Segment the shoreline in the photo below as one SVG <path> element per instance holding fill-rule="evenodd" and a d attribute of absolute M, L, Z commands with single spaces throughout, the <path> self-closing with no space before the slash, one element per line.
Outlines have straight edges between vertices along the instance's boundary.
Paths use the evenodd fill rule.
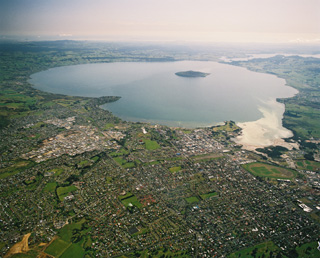
<path fill-rule="evenodd" d="M 255 121 L 245 122 L 237 122 L 237 124 L 242 130 L 242 134 L 233 139 L 236 143 L 242 145 L 242 149 L 253 150 L 257 148 L 261 148 L 273 145 L 279 145 L 288 148 L 288 149 L 297 148 L 298 144 L 296 143 L 287 143 L 282 139 L 294 136 L 291 131 L 283 127 L 282 122 L 283 116 L 285 109 L 285 105 L 276 101 L 275 99 L 263 102 L 262 104 L 258 109 L 262 114 L 261 118 Z M 118 114 L 114 114 L 110 109 L 106 108 L 106 104 L 98 103 L 101 108 L 107 110 L 117 117 L 128 122 L 135 122 L 166 125 L 171 128 L 193 129 L 198 128 L 206 128 L 219 125 L 221 122 L 207 124 L 196 123 L 192 122 L 185 124 L 183 122 L 175 121 L 156 121 L 152 119 L 134 119 L 127 117 L 122 117 Z M 31 83 L 32 87 L 33 88 L 37 89 L 33 83 Z M 45 92 L 50 92 L 42 89 L 38 89 Z M 93 97 L 93 99 L 101 99 L 98 97 Z M 291 96 L 284 97 L 289 98 L 295 95 L 296 93 Z M 239 66 L 247 70 L 247 68 Z M 284 86 L 288 86 L 285 82 Z M 280 79 L 278 76 L 274 76 Z M 232 66 L 232 64 L 227 64 Z M 70 96 L 75 96 L 71 94 Z M 289 87 L 296 89 L 290 86 Z"/>
<path fill-rule="evenodd" d="M 285 109 L 285 105 L 274 100 L 271 100 L 265 103 L 264 104 L 268 107 L 259 107 L 259 109 L 263 115 L 263 117 L 255 121 L 238 123 L 237 124 L 242 130 L 242 134 L 233 139 L 236 143 L 242 145 L 242 149 L 253 151 L 258 148 L 262 148 L 270 146 L 281 146 L 286 148 L 290 150 L 294 148 L 298 149 L 299 147 L 298 143 L 292 142 L 291 144 L 283 139 L 292 137 L 293 133 L 287 128 L 283 127 L 282 122 L 283 116 Z"/>

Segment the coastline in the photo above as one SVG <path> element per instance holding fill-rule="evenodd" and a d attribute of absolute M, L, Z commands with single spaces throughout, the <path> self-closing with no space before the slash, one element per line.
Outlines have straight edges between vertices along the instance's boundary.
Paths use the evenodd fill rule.
<path fill-rule="evenodd" d="M 253 151 L 257 148 L 261 148 L 273 145 L 281 146 L 286 148 L 290 150 L 294 148 L 299 148 L 299 144 L 292 142 L 291 144 L 283 139 L 292 137 L 293 133 L 289 130 L 283 127 L 282 122 L 283 116 L 285 109 L 285 105 L 274 100 L 269 101 L 264 103 L 267 107 L 259 107 L 260 112 L 263 114 L 263 117 L 255 121 L 250 122 L 236 123 L 242 130 L 242 134 L 233 139 L 237 144 L 241 144 L 243 149 Z"/>

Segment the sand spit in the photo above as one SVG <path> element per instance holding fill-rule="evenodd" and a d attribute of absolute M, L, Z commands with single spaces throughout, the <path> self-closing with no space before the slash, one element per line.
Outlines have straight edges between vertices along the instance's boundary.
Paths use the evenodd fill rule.
<path fill-rule="evenodd" d="M 283 115 L 285 108 L 284 104 L 280 103 L 275 100 L 271 100 L 264 103 L 264 106 L 259 108 L 260 112 L 262 112 L 263 116 L 262 118 L 256 121 L 240 123 L 236 124 L 242 128 L 242 134 L 233 140 L 237 143 L 243 145 L 242 149 L 250 150 L 254 150 L 257 148 L 261 148 L 273 145 L 283 146 L 289 149 L 297 148 L 298 150 L 299 147 L 297 143 L 288 143 L 283 140 L 284 138 L 288 138 L 293 136 L 292 132 L 282 126 L 282 121 Z"/>

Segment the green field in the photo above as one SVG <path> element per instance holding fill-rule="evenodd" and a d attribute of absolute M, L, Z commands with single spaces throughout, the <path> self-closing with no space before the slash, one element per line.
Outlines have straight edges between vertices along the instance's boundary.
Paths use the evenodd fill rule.
<path fill-rule="evenodd" d="M 121 200 L 128 198 L 133 196 L 133 194 L 129 192 L 124 195 L 120 195 L 118 198 Z"/>
<path fill-rule="evenodd" d="M 226 132 L 231 132 L 236 131 L 242 129 L 236 125 L 235 122 L 231 121 L 226 121 L 224 125 L 220 125 L 212 127 L 212 131 L 215 132 L 221 132 L 225 131 Z"/>
<path fill-rule="evenodd" d="M 127 162 L 122 156 L 119 156 L 112 158 L 120 165 L 124 168 L 131 168 L 136 166 L 134 162 Z"/>
<path fill-rule="evenodd" d="M 190 204 L 199 202 L 199 199 L 197 197 L 193 196 L 191 197 L 185 198 L 185 200 L 188 201 L 186 202 Z"/>
<path fill-rule="evenodd" d="M 45 251 L 46 253 L 55 257 L 57 257 L 61 256 L 63 252 L 65 252 L 66 249 L 71 246 L 71 243 L 69 242 L 67 242 L 61 239 L 56 239 L 47 247 Z"/>
<path fill-rule="evenodd" d="M 211 192 L 204 194 L 200 195 L 200 197 L 204 200 L 209 198 L 213 196 L 217 196 L 219 194 L 216 192 Z"/>
<path fill-rule="evenodd" d="M 118 151 L 116 152 L 112 152 L 111 151 L 110 156 L 115 157 L 119 156 L 128 155 L 129 153 L 129 151 L 124 148 L 122 148 Z"/>
<path fill-rule="evenodd" d="M 114 127 L 114 124 L 112 123 L 107 123 L 103 129 L 103 130 L 107 130 Z"/>
<path fill-rule="evenodd" d="M 127 208 L 131 206 L 132 205 L 138 208 L 141 208 L 142 206 L 142 205 L 137 198 L 137 197 L 129 192 L 127 194 L 123 196 L 119 196 L 119 200 L 120 199 L 122 204 Z"/>
<path fill-rule="evenodd" d="M 58 234 L 61 238 L 63 240 L 67 242 L 71 242 L 71 241 L 73 234 L 73 230 L 78 229 L 76 230 L 80 230 L 82 227 L 82 225 L 85 221 L 85 219 L 82 219 L 82 220 L 76 223 L 68 224 L 64 226 L 64 227 L 60 229 Z"/>
<path fill-rule="evenodd" d="M 111 184 L 113 182 L 113 178 L 109 176 L 108 176 L 104 179 L 106 179 L 106 184 Z"/>
<path fill-rule="evenodd" d="M 54 172 L 54 175 L 57 176 L 61 175 L 64 171 L 64 169 L 62 168 L 56 168 L 49 171 L 50 172 Z"/>
<path fill-rule="evenodd" d="M 136 196 L 132 195 L 132 196 L 125 199 L 121 200 L 122 204 L 127 208 L 131 206 L 132 205 L 138 208 L 141 208 L 142 206 L 142 205 L 139 201 Z"/>
<path fill-rule="evenodd" d="M 181 167 L 179 166 L 175 166 L 177 167 L 173 167 L 169 168 L 170 172 L 174 173 L 180 171 L 181 169 Z"/>
<path fill-rule="evenodd" d="M 55 182 L 51 182 L 47 183 L 43 189 L 44 192 L 54 192 L 57 186 L 57 183 Z"/>
<path fill-rule="evenodd" d="M 160 146 L 156 141 L 151 141 L 153 140 L 146 139 L 145 141 L 144 139 L 145 146 L 147 150 L 155 150 L 161 147 Z"/>
<path fill-rule="evenodd" d="M 61 187 L 57 188 L 57 194 L 59 198 L 60 201 L 63 201 L 66 196 L 68 196 L 69 193 L 77 190 L 76 186 L 72 185 L 71 186 L 63 187 Z"/>
<path fill-rule="evenodd" d="M 90 161 L 86 160 L 83 160 L 78 163 L 78 167 L 81 168 L 88 166 L 91 164 Z"/>
<path fill-rule="evenodd" d="M 307 160 L 299 160 L 301 161 L 296 161 L 296 164 L 298 169 L 314 171 L 320 171 L 320 162 L 311 161 Z"/>
<path fill-rule="evenodd" d="M 95 162 L 99 161 L 100 157 L 98 156 L 93 156 L 95 157 L 91 157 L 91 160 Z"/>
<path fill-rule="evenodd" d="M 127 160 L 123 159 L 123 157 L 118 156 L 113 158 L 119 165 L 122 165 L 126 163 L 126 161 Z"/>
<path fill-rule="evenodd" d="M 272 257 L 277 257 L 274 255 L 281 251 L 280 250 L 272 241 L 270 241 L 268 242 L 262 243 L 249 248 L 244 249 L 231 254 L 231 255 L 227 256 L 230 258 L 253 258 Z"/>
<path fill-rule="evenodd" d="M 12 166 L 5 168 L 1 168 L 0 171 L 0 179 L 3 179 L 12 176 L 21 172 L 26 169 L 31 167 L 35 165 L 35 163 L 31 161 L 23 160 L 18 160 L 20 161 L 16 161 Z"/>
<path fill-rule="evenodd" d="M 290 129 L 294 130 L 297 134 L 308 139 L 311 136 L 318 138 L 320 137 L 320 112 L 318 108 L 314 108 L 310 106 L 304 105 L 304 106 L 299 103 L 296 103 L 292 100 L 287 100 L 285 106 L 286 104 L 286 111 L 284 115 L 284 125 Z"/>
<path fill-rule="evenodd" d="M 55 257 L 83 257 L 85 253 L 83 246 L 87 247 L 91 246 L 92 242 L 90 236 L 86 236 L 91 229 L 82 226 L 87 220 L 83 219 L 76 223 L 68 224 L 64 226 L 64 227 L 60 229 L 58 235 L 60 237 L 55 240 L 46 248 L 45 253 L 46 253 Z M 79 242 L 73 243 L 77 235 Z"/>
<path fill-rule="evenodd" d="M 63 258 L 76 258 L 83 257 L 85 253 L 84 249 L 78 244 L 73 243 L 60 257 Z"/>
<path fill-rule="evenodd" d="M 275 166 L 263 163 L 257 162 L 253 163 L 242 165 L 244 166 L 242 167 L 255 176 L 272 178 L 281 179 L 291 179 L 295 177 L 297 173 L 293 170 L 285 168 Z"/>

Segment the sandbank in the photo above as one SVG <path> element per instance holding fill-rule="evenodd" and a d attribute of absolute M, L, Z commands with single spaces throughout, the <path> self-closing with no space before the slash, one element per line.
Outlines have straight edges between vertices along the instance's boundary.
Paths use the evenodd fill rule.
<path fill-rule="evenodd" d="M 283 138 L 288 138 L 293 136 L 293 133 L 289 130 L 283 127 L 282 124 L 283 114 L 285 110 L 284 104 L 280 103 L 275 100 L 271 100 L 263 103 L 263 106 L 260 106 L 259 109 L 263 116 L 263 117 L 256 121 L 240 123 L 237 123 L 238 126 L 242 128 L 242 134 L 233 140 L 237 143 L 243 145 L 242 149 L 250 150 L 254 150 L 257 148 L 261 148 L 273 145 L 282 146 L 288 149 L 299 148 L 298 143 L 289 143 L 284 141 Z"/>

